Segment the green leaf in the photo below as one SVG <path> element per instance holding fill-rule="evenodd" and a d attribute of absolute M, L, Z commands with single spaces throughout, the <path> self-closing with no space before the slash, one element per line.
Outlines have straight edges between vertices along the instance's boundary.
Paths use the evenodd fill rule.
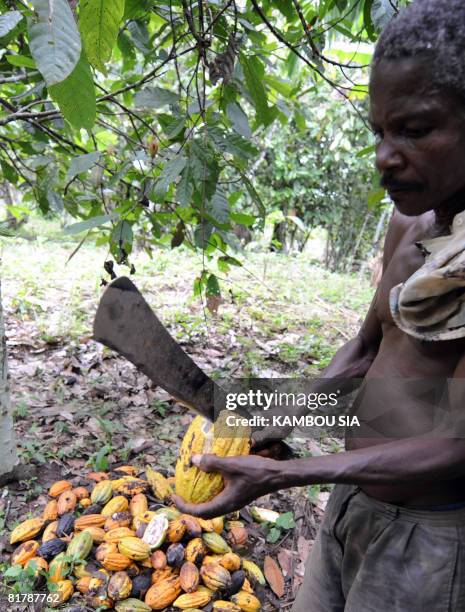
<path fill-rule="evenodd" d="M 64 228 L 64 233 L 68 235 L 72 235 L 98 227 L 113 220 L 117 219 L 119 215 L 115 213 L 110 213 L 112 214 L 95 216 L 80 222 L 71 225 Z"/>
<path fill-rule="evenodd" d="M 252 226 L 256 221 L 256 217 L 249 215 L 245 213 L 240 213 L 234 212 L 236 213 L 231 213 L 231 219 L 235 222 L 241 225 L 248 226 Z"/>
<path fill-rule="evenodd" d="M 243 68 L 247 89 L 250 94 L 255 109 L 258 122 L 266 126 L 272 121 L 271 109 L 269 109 L 266 91 L 263 84 L 264 70 L 263 63 L 256 57 L 247 57 L 241 54 L 241 64 Z"/>
<path fill-rule="evenodd" d="M 222 187 L 218 186 L 213 196 L 208 204 L 207 210 L 209 215 L 220 224 L 226 223 L 229 219 L 229 203 L 226 197 L 226 195 Z"/>
<path fill-rule="evenodd" d="M 372 208 L 376 207 L 377 204 L 383 200 L 386 195 L 386 192 L 384 188 L 379 188 L 379 189 L 372 191 L 368 194 L 367 202 L 368 208 L 372 209 Z"/>
<path fill-rule="evenodd" d="M 95 165 L 99 160 L 101 156 L 101 152 L 91 152 L 91 153 L 80 155 L 72 159 L 70 166 L 66 175 L 66 181 L 70 180 L 79 174 L 87 171 Z"/>
<path fill-rule="evenodd" d="M 122 263 L 124 260 L 126 255 L 132 251 L 133 237 L 133 232 L 131 224 L 126 220 L 122 220 L 117 224 L 112 233 L 111 238 L 112 247 L 117 247 L 112 249 L 113 254 L 114 253 L 118 263 Z"/>
<path fill-rule="evenodd" d="M 376 146 L 374 145 L 370 145 L 366 147 L 365 147 L 356 153 L 356 157 L 358 157 L 360 158 L 368 155 L 372 153 L 376 150 Z"/>
<path fill-rule="evenodd" d="M 8 12 L 0 16 L 0 38 L 1 38 L 9 34 L 18 24 L 22 20 L 23 16 L 20 11 L 8 11 Z"/>
<path fill-rule="evenodd" d="M 277 520 L 276 519 L 276 524 L 277 526 L 287 530 L 287 529 L 291 529 L 295 527 L 296 525 L 293 514 L 292 512 L 287 512 L 282 514 L 281 514 Z"/>
<path fill-rule="evenodd" d="M 278 541 L 282 534 L 281 530 L 275 527 L 272 527 L 269 531 L 267 535 L 266 540 L 271 543 L 274 543 Z"/>
<path fill-rule="evenodd" d="M 221 292 L 219 283 L 218 279 L 214 274 L 210 274 L 208 277 L 206 285 L 206 295 L 207 297 L 216 296 L 220 296 Z"/>
<path fill-rule="evenodd" d="M 29 46 L 33 57 L 48 86 L 63 82 L 73 71 L 79 62 L 81 54 L 81 39 L 71 10 L 66 0 L 33 0 L 34 12 L 35 17 L 29 20 Z"/>
<path fill-rule="evenodd" d="M 72 126 L 78 129 L 83 128 L 90 130 L 93 126 L 96 116 L 96 99 L 94 83 L 90 67 L 86 59 L 84 53 L 73 71 L 62 83 L 49 87 L 49 92 L 51 96 L 56 102 L 64 116 Z"/>
<path fill-rule="evenodd" d="M 170 186 L 181 173 L 186 165 L 187 159 L 181 156 L 177 156 L 167 162 L 166 162 L 156 182 L 152 192 L 154 199 L 160 199 L 164 197 Z"/>
<path fill-rule="evenodd" d="M 151 0 L 126 0 L 125 3 L 124 16 L 123 18 L 125 21 L 129 19 L 133 19 L 137 16 L 149 10 L 151 5 Z"/>
<path fill-rule="evenodd" d="M 7 60 L 7 62 L 10 64 L 17 67 L 23 67 L 27 68 L 36 69 L 37 68 L 36 64 L 32 58 L 26 56 L 18 55 L 7 55 L 3 57 Z"/>
<path fill-rule="evenodd" d="M 3 237 L 13 237 L 16 233 L 16 231 L 12 228 L 9 220 L 5 221 L 0 221 L 0 236 Z"/>
<path fill-rule="evenodd" d="M 124 0 L 83 0 L 80 4 L 79 25 L 86 54 L 89 61 L 92 65 L 102 72 L 106 74 L 105 63 L 110 60 L 113 48 L 116 43 L 119 31 L 119 27 L 123 17 L 125 5 Z"/>
<path fill-rule="evenodd" d="M 274 0 L 274 4 L 281 13 L 288 21 L 292 21 L 296 19 L 297 15 L 296 11 L 293 4 L 291 0 Z"/>
<path fill-rule="evenodd" d="M 134 98 L 134 103 L 137 108 L 145 109 L 160 108 L 167 105 L 175 104 L 179 102 L 179 96 L 175 93 L 159 87 L 153 87 L 144 89 L 136 94 Z"/>
<path fill-rule="evenodd" d="M 226 109 L 227 115 L 231 122 L 233 128 L 237 133 L 246 138 L 252 138 L 252 132 L 250 128 L 247 116 L 238 103 L 234 102 L 229 104 Z"/>
<path fill-rule="evenodd" d="M 1 160 L 1 164 L 2 172 L 4 177 L 8 182 L 16 184 L 16 183 L 18 179 L 18 175 L 14 167 L 9 164 L 3 160 Z"/>

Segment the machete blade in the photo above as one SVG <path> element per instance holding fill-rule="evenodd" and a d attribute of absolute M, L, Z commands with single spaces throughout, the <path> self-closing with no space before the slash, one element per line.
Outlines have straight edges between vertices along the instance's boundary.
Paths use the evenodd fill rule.
<path fill-rule="evenodd" d="M 209 419 L 214 421 L 214 399 L 219 397 L 221 390 L 194 362 L 172 337 L 156 316 L 139 291 L 128 277 L 120 277 L 111 283 L 106 289 L 101 299 L 94 322 L 94 339 L 121 354 L 159 386 L 165 390 L 178 401 Z"/>

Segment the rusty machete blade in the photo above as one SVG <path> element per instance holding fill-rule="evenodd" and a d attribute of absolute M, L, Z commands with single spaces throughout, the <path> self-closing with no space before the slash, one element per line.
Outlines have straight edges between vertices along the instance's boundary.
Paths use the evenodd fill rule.
<path fill-rule="evenodd" d="M 128 277 L 120 277 L 111 283 L 106 289 L 101 299 L 94 322 L 94 339 L 115 350 L 127 359 L 159 386 L 181 403 L 210 419 L 214 420 L 214 402 L 215 394 L 222 394 L 221 389 L 201 370 L 172 337 L 156 316 L 139 291 Z"/>

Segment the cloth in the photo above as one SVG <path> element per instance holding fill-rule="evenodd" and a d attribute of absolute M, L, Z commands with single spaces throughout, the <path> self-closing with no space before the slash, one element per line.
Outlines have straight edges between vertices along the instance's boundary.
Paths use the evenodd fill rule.
<path fill-rule="evenodd" d="M 358 487 L 350 485 L 336 485 L 329 499 L 325 516 L 307 562 L 304 579 L 291 612 L 465 612 L 465 509 L 438 512 L 415 510 L 381 502 L 364 494 Z"/>
<path fill-rule="evenodd" d="M 390 307 L 392 316 L 398 327 L 408 334 L 420 339 L 434 341 L 465 337 L 465 210 L 455 216 L 452 223 L 450 235 L 422 241 L 416 244 L 425 255 L 425 264 L 405 282 L 392 288 L 390 295 Z"/>

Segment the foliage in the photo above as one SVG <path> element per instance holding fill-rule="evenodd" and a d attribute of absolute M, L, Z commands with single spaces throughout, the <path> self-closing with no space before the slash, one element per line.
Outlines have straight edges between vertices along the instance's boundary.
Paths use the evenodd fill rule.
<path fill-rule="evenodd" d="M 316 89 L 326 82 L 337 91 L 351 113 L 366 92 L 364 67 L 370 55 L 347 47 L 347 42 L 373 42 L 380 25 L 394 13 L 399 2 L 372 0 L 271 0 L 257 1 L 218 0 L 194 4 L 184 0 L 171 0 L 166 4 L 149 0 L 0 0 L 0 33 L 2 48 L 0 59 L 0 104 L 6 113 L 0 120 L 0 161 L 5 180 L 14 184 L 23 192 L 23 206 L 9 205 L 9 213 L 20 219 L 30 205 L 46 215 L 65 211 L 79 222 L 68 230 L 82 234 L 82 241 L 95 234 L 99 244 L 107 244 L 116 263 L 129 265 L 135 236 L 148 251 L 156 245 L 172 249 L 184 244 L 204 251 L 204 261 L 215 259 L 224 273 L 235 263 L 228 251 L 237 243 L 232 231 L 236 225 L 250 225 L 250 216 L 260 228 L 268 207 L 256 190 L 249 171 L 260 154 L 258 146 L 274 127 L 297 124 L 304 132 L 307 121 L 303 108 L 308 103 L 309 87 Z M 219 291 L 215 273 L 201 273 L 196 282 L 197 292 L 215 298 Z"/>
<path fill-rule="evenodd" d="M 359 116 L 353 113 L 341 114 L 339 97 L 326 87 L 313 94 L 313 105 L 301 109 L 306 122 L 300 127 L 294 120 L 282 129 L 271 130 L 266 140 L 266 153 L 257 169 L 255 186 L 263 201 L 267 202 L 269 217 L 276 225 L 274 233 L 274 246 L 287 252 L 293 249 L 302 250 L 306 245 L 314 228 L 323 227 L 327 233 L 325 264 L 332 270 L 351 270 L 354 264 L 367 255 L 383 206 L 384 190 L 379 188 L 372 153 L 371 138 Z"/>

